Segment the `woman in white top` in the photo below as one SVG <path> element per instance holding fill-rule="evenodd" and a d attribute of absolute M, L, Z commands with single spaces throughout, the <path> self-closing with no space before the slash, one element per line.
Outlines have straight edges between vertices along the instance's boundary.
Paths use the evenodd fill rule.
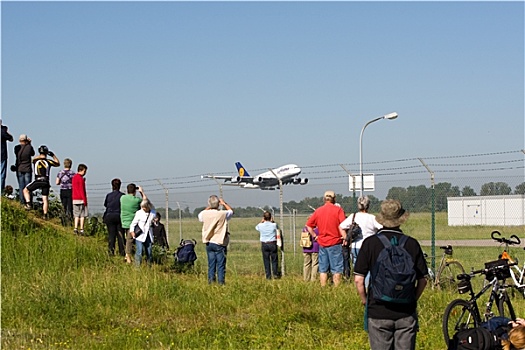
<path fill-rule="evenodd" d="M 377 222 L 374 215 L 368 213 L 370 202 L 369 198 L 366 196 L 364 197 L 359 197 L 357 202 L 358 210 L 359 210 L 355 215 L 354 221 L 360 226 L 362 233 L 356 240 L 351 243 L 351 253 L 352 257 L 353 265 L 355 265 L 356 259 L 363 242 L 367 238 L 377 233 L 378 230 L 382 228 L 382 225 Z M 354 214 L 352 213 L 340 224 L 340 228 L 346 230 L 350 228 Z"/>
<path fill-rule="evenodd" d="M 140 266 L 142 259 L 142 255 L 143 249 L 145 249 L 147 261 L 150 265 L 152 262 L 152 255 L 153 231 L 152 222 L 156 214 L 156 213 L 152 204 L 148 199 L 144 199 L 141 203 L 141 209 L 136 212 L 133 220 L 130 225 L 129 231 L 136 244 L 135 265 Z M 137 235 L 134 231 L 137 225 L 142 230 L 142 234 Z"/>

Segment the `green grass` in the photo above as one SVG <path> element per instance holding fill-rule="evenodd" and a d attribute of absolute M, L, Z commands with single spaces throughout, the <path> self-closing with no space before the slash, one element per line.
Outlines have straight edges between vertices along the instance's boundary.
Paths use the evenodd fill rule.
<path fill-rule="evenodd" d="M 306 283 L 301 280 L 302 255 L 298 245 L 294 254 L 293 245 L 287 240 L 285 253 L 286 277 L 276 281 L 265 281 L 258 237 L 254 228 L 259 219 L 232 219 L 230 225 L 233 241 L 229 249 L 225 286 L 208 285 L 206 279 L 206 260 L 203 244 L 197 244 L 198 259 L 194 273 L 178 274 L 171 271 L 169 264 L 137 269 L 124 264 L 121 258 L 111 258 L 106 255 L 106 243 L 93 237 L 77 237 L 53 223 L 44 223 L 25 213 L 17 204 L 2 200 L 1 243 L 2 291 L 2 349 L 302 349 L 368 349 L 367 335 L 363 330 L 363 311 L 353 283 L 344 283 L 338 288 L 321 288 L 318 283 Z M 460 295 L 427 289 L 419 303 L 420 330 L 417 349 L 444 349 L 441 332 L 441 317 L 446 304 Z M 200 239 L 200 224 L 195 220 L 185 220 L 183 238 Z M 178 222 L 170 222 L 170 241 L 173 249 L 179 239 Z M 412 215 L 413 227 L 407 221 L 407 229 L 413 235 L 426 220 Z M 525 316 L 525 304 L 522 299 L 514 299 L 518 313 Z M 484 236 L 487 230 L 478 228 L 478 235 Z M 298 219 L 297 226 L 299 230 L 305 222 Z M 457 257 L 467 254 L 458 248 Z M 477 252 L 477 267 L 482 263 Z M 492 256 L 492 250 L 483 253 Z"/>

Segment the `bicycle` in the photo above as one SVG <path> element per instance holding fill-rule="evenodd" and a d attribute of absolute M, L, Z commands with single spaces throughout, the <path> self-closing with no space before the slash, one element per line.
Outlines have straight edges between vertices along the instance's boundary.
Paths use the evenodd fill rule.
<path fill-rule="evenodd" d="M 505 279 L 510 276 L 510 267 L 516 264 L 504 259 L 487 262 L 484 269 L 473 271 L 468 274 L 461 274 L 457 276 L 459 281 L 458 286 L 458 292 L 461 294 L 469 293 L 470 297 L 468 300 L 462 299 L 456 299 L 447 305 L 443 316 L 442 327 L 445 342 L 449 347 L 455 333 L 462 330 L 475 328 L 480 326 L 494 316 L 492 309 L 494 302 L 497 307 L 499 316 L 507 317 L 515 321 L 516 317 L 507 289 L 513 286 L 505 283 Z M 473 276 L 484 274 L 489 283 L 476 294 L 473 289 L 471 280 Z M 477 301 L 487 290 L 490 290 L 489 298 L 482 316 Z"/>
<path fill-rule="evenodd" d="M 510 269 L 510 276 L 516 288 L 525 299 L 525 263 L 524 261 L 523 266 L 520 270 L 517 259 L 512 259 L 508 252 L 509 250 L 509 245 L 520 245 L 521 243 L 520 239 L 515 235 L 511 235 L 509 239 L 502 237 L 500 231 L 493 231 L 491 234 L 491 238 L 497 242 L 501 244 L 505 244 L 505 248 L 498 258 L 503 259 L 507 259 L 510 263 L 516 262 L 516 265 L 513 265 Z"/>
<path fill-rule="evenodd" d="M 431 282 L 433 288 L 437 287 L 438 289 L 443 290 L 448 290 L 455 289 L 457 286 L 456 276 L 460 274 L 464 274 L 465 272 L 464 268 L 459 261 L 452 258 L 453 252 L 453 248 L 450 244 L 446 246 L 439 247 L 443 250 L 443 252 L 439 266 L 437 270 L 437 275 L 429 267 L 429 279 Z M 425 258 L 432 258 L 425 254 Z"/>

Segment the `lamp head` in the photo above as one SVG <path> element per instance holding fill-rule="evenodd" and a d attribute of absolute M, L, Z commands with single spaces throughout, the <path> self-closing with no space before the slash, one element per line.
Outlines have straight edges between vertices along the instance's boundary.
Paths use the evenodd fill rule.
<path fill-rule="evenodd" d="M 388 119 L 392 120 L 397 118 L 398 116 L 397 112 L 393 112 L 388 114 L 387 114 L 383 116 L 384 119 Z"/>

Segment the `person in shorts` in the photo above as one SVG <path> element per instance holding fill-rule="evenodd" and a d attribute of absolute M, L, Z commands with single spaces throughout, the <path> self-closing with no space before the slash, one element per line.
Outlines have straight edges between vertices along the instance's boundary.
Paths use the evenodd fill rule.
<path fill-rule="evenodd" d="M 73 206 L 74 228 L 74 233 L 77 234 L 84 235 L 84 223 L 85 219 L 88 215 L 88 208 L 87 195 L 84 177 L 87 171 L 87 166 L 84 164 L 79 164 L 77 168 L 77 173 L 73 176 L 72 181 L 72 200 Z"/>
<path fill-rule="evenodd" d="M 346 219 L 343 209 L 339 206 L 335 206 L 335 195 L 334 191 L 326 191 L 324 195 L 324 205 L 316 209 L 310 218 L 306 221 L 306 226 L 313 239 L 319 243 L 319 270 L 321 286 L 326 286 L 328 279 L 328 272 L 332 272 L 334 287 L 340 284 L 343 271 L 343 259 L 342 244 L 346 237 L 346 232 L 338 226 Z M 316 226 L 320 234 L 316 234 L 314 230 Z"/>
<path fill-rule="evenodd" d="M 48 198 L 51 186 L 49 180 L 51 168 L 60 166 L 60 161 L 53 152 L 49 150 L 47 146 L 43 145 L 38 148 L 39 155 L 33 158 L 33 169 L 35 176 L 35 180 L 29 183 L 23 190 L 23 194 L 25 201 L 25 206 L 26 210 L 31 210 L 31 193 L 39 188 L 41 191 L 43 206 L 43 218 L 48 219 L 48 213 L 49 203 Z M 48 155 L 54 159 L 47 159 Z"/>

